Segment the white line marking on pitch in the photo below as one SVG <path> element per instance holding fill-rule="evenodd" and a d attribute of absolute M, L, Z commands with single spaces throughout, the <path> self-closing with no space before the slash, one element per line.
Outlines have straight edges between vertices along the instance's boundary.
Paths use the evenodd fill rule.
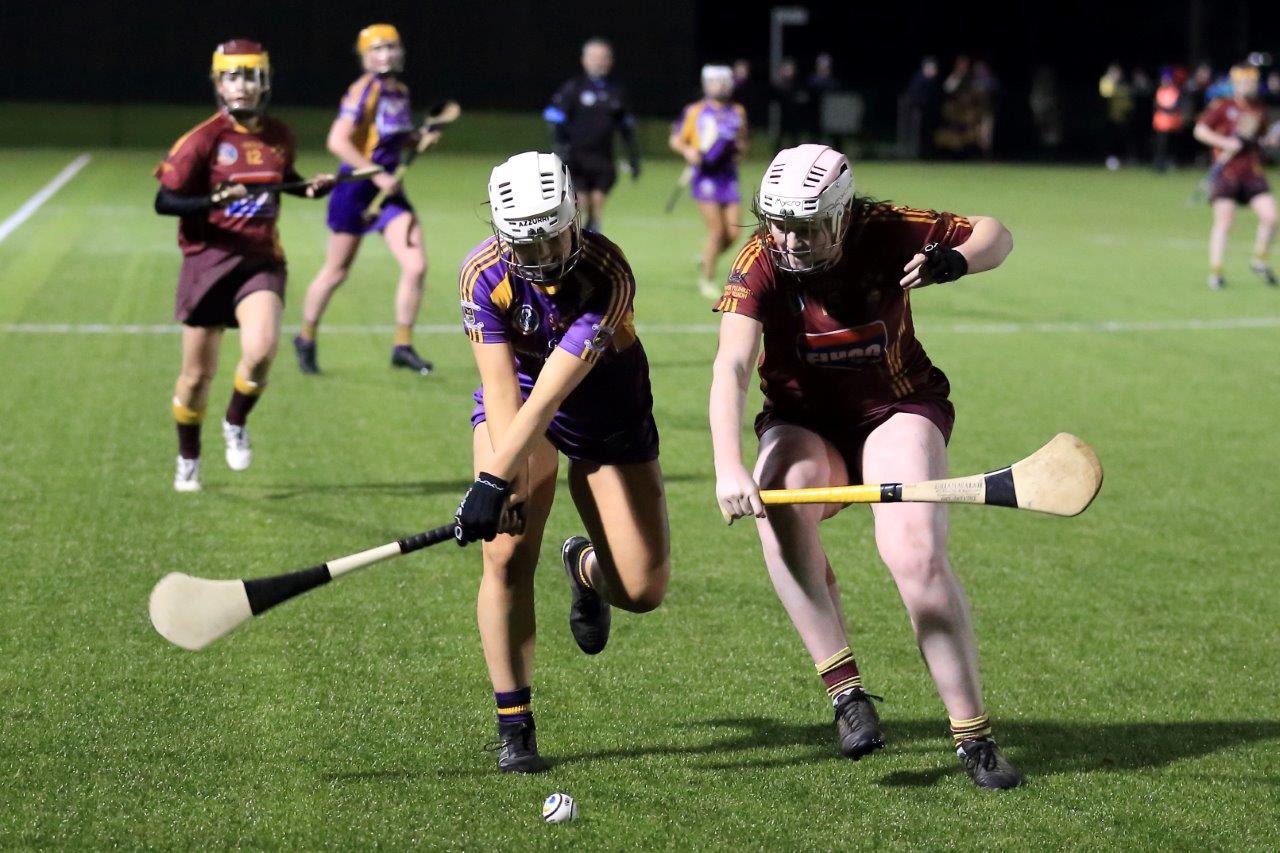
<path fill-rule="evenodd" d="M 85 153 L 76 157 L 47 184 L 27 200 L 16 212 L 0 223 L 0 242 L 2 242 L 28 219 L 50 198 L 90 162 L 90 155 Z"/>
<path fill-rule="evenodd" d="M 928 324 L 924 325 L 924 335 L 937 334 L 985 335 L 1025 333 L 1048 334 L 1071 333 L 1120 333 L 1162 331 L 1232 330 L 1280 328 L 1280 317 L 1262 317 L 1141 321 L 1065 321 L 1061 322 L 957 323 L 935 326 Z M 0 333 L 21 334 L 85 334 L 152 335 L 177 334 L 182 327 L 176 324 L 81 324 L 59 323 L 0 323 Z M 642 324 L 637 325 L 639 333 L 656 335 L 715 334 L 719 327 L 715 324 Z M 395 327 L 389 324 L 334 324 L 321 327 L 326 334 L 384 334 L 392 332 Z M 460 334 L 461 324 L 428 324 L 417 327 L 417 331 L 428 334 Z M 300 329 L 295 325 L 286 325 L 282 330 L 292 334 Z"/>

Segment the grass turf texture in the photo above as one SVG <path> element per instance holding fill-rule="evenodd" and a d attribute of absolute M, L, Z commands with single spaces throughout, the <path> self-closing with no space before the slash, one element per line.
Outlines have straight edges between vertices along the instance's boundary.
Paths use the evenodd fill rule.
<path fill-rule="evenodd" d="M 205 493 L 179 496 L 170 490 L 174 442 L 167 401 L 179 358 L 176 334 L 0 334 L 4 442 L 0 442 L 0 559 L 6 579 L 0 698 L 6 783 L 0 793 L 0 845 L 106 847 L 536 846 L 826 848 L 868 844 L 896 847 L 1277 847 L 1280 558 L 1270 515 L 1280 496 L 1275 439 L 1279 377 L 1275 328 L 1116 333 L 971 330 L 975 323 L 1280 317 L 1280 298 L 1247 275 L 1250 216 L 1236 226 L 1223 294 L 1203 287 L 1207 210 L 1183 204 L 1196 176 L 1096 170 L 867 164 L 858 174 L 866 191 L 914 204 L 1000 215 L 1018 243 L 1005 269 L 914 298 L 922 340 L 951 378 L 959 415 L 951 468 L 965 474 L 1013 461 L 1059 430 L 1078 432 L 1096 447 L 1108 472 L 1101 498 L 1078 520 L 966 507 L 952 511 L 952 557 L 973 601 L 996 736 L 1031 777 L 1028 788 L 998 796 L 975 791 L 949 751 L 944 714 L 921 664 L 892 582 L 875 556 L 867 510 L 854 508 L 823 526 L 869 689 L 881 694 L 889 748 L 855 765 L 836 756 L 823 688 L 769 586 L 749 524 L 725 529 L 714 506 L 705 407 L 714 335 L 643 330 L 643 325 L 713 323 L 694 286 L 701 227 L 687 199 L 670 217 L 660 211 L 678 167 L 655 161 L 640 184 L 620 183 L 605 220 L 639 277 L 637 313 L 651 361 L 672 522 L 674 570 L 667 604 L 647 617 L 617 616 L 610 650 L 597 660 L 580 655 L 565 628 L 568 595 L 558 563 L 559 540 L 581 529 L 563 490 L 549 525 L 537 587 L 541 624 L 535 696 L 541 746 L 556 768 L 543 778 L 499 778 L 482 746 L 492 735 L 492 703 L 473 620 L 479 553 L 445 544 L 293 601 L 199 655 L 168 647 L 147 624 L 147 591 L 169 569 L 222 578 L 262 575 L 314 563 L 443 522 L 469 479 L 468 413 L 475 372 L 461 331 L 419 336 L 439 372 L 426 380 L 388 369 L 389 332 L 320 333 L 321 377 L 299 376 L 286 342 L 253 425 L 255 465 L 242 475 L 224 468 L 217 426 L 237 352 L 229 334 L 206 428 Z M 178 261 L 171 220 L 152 215 L 149 173 L 159 151 L 105 151 L 0 247 L 0 323 L 167 324 Z M 407 181 L 425 221 L 431 265 L 425 323 L 456 325 L 455 267 L 486 231 L 478 214 L 491 157 L 425 157 Z M 371 241 L 326 318 L 326 324 L 390 324 L 394 269 L 386 249 Z M 286 198 L 282 230 L 293 273 L 285 322 L 297 323 L 302 293 L 323 252 L 323 206 Z M 69 160 L 67 151 L 0 151 L 0 216 L 6 216 Z M 555 789 L 578 797 L 584 818 L 572 826 L 543 827 L 538 804 Z M 301 158 L 304 173 L 330 165 L 313 152 Z"/>

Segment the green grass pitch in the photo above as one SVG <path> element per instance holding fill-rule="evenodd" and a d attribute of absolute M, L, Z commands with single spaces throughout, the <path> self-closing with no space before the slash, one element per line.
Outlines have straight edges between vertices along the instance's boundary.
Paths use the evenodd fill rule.
<path fill-rule="evenodd" d="M 421 349 L 439 368 L 428 380 L 389 370 L 390 324 L 394 269 L 385 247 L 371 241 L 325 320 L 319 378 L 299 376 L 286 345 L 253 423 L 255 467 L 235 475 L 222 464 L 216 417 L 230 390 L 236 343 L 229 337 L 206 431 L 205 492 L 186 496 L 171 492 L 174 441 L 168 403 L 179 352 L 174 333 L 126 333 L 122 326 L 171 323 L 175 223 L 150 212 L 156 150 L 95 151 L 92 163 L 0 246 L 0 555 L 4 600 L 0 631 L 0 846 L 215 848 L 532 847 L 829 849 L 874 846 L 919 849 L 1280 847 L 1280 539 L 1274 531 L 1280 484 L 1280 297 L 1247 273 L 1252 217 L 1241 215 L 1222 294 L 1204 287 L 1207 210 L 1184 204 L 1198 175 L 1072 168 L 867 164 L 857 174 L 866 192 L 918 205 L 1000 216 L 1013 231 L 1017 248 L 1001 271 L 920 293 L 914 303 L 923 342 L 951 379 L 959 417 L 952 443 L 952 471 L 971 474 L 1022 457 L 1060 429 L 1078 433 L 1097 448 L 1108 478 L 1095 505 L 1076 520 L 967 507 L 952 511 L 952 557 L 974 603 L 988 701 L 999 739 L 1030 777 L 1027 788 L 998 796 L 975 791 L 949 751 L 944 718 L 890 579 L 874 553 L 867 510 L 853 508 L 823 526 L 869 688 L 882 695 L 888 749 L 856 764 L 837 757 L 822 686 L 768 584 L 750 525 L 725 529 L 714 506 L 705 406 L 715 320 L 694 287 L 701 228 L 687 199 L 670 217 L 660 211 L 678 167 L 655 160 L 639 184 L 620 183 L 605 222 L 638 274 L 637 316 L 650 355 L 672 520 L 674 572 L 666 605 L 644 618 L 618 614 L 611 648 L 597 660 L 578 654 L 565 626 L 568 595 L 557 560 L 560 539 L 580 530 L 563 493 L 549 525 L 537 587 L 541 632 L 535 690 L 542 750 L 557 766 L 543 778 L 500 778 L 491 765 L 492 701 L 473 620 L 479 553 L 445 544 L 293 601 L 199 655 L 170 648 L 148 626 L 147 591 L 168 570 L 225 578 L 264 575 L 317 562 L 444 522 L 469 478 L 468 398 L 476 377 L 457 316 L 456 267 L 486 232 L 482 208 L 491 158 L 447 153 L 417 164 L 407 183 L 425 221 L 431 267 Z M 285 322 L 293 325 L 324 240 L 322 205 L 286 198 L 282 228 L 293 274 Z M 73 158 L 75 150 L 0 150 L 0 218 L 7 216 Z M 579 798 L 583 819 L 569 826 L 543 826 L 539 801 L 557 789 Z M 105 331 L 67 335 L 42 324 L 104 324 Z M 310 151 L 304 172 L 331 165 Z"/>

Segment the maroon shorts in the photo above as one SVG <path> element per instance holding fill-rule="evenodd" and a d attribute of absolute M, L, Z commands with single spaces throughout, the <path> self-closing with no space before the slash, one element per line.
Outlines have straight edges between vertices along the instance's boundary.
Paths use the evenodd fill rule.
<path fill-rule="evenodd" d="M 945 398 L 901 400 L 890 403 L 874 411 L 868 419 L 853 426 L 846 421 L 808 416 L 795 416 L 777 411 L 766 398 L 764 409 L 756 417 L 754 426 L 757 437 L 762 438 L 772 427 L 787 424 L 803 427 L 823 437 L 841 454 L 846 466 L 850 484 L 862 483 L 861 462 L 862 448 L 870 433 L 897 413 L 909 413 L 925 417 L 937 427 L 945 442 L 949 442 L 955 419 L 954 406 Z"/>
<path fill-rule="evenodd" d="M 286 267 L 281 261 L 251 259 L 216 248 L 209 248 L 184 258 L 179 278 L 175 308 L 175 318 L 184 325 L 202 327 L 238 327 L 235 310 L 240 301 L 256 291 L 267 291 L 275 293 L 284 299 L 286 283 Z"/>
<path fill-rule="evenodd" d="M 1222 199 L 1230 199 L 1241 205 L 1248 205 L 1253 198 L 1270 191 L 1268 182 L 1263 174 L 1255 174 L 1239 176 L 1220 174 L 1211 182 L 1209 194 L 1210 202 Z"/>

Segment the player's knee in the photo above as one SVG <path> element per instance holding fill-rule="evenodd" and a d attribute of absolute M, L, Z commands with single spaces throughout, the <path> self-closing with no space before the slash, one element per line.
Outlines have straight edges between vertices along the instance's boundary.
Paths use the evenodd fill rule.
<path fill-rule="evenodd" d="M 342 265 L 328 265 L 323 268 L 321 278 L 321 282 L 324 288 L 331 291 L 336 289 L 344 283 L 349 274 L 350 266 L 344 264 Z"/>
<path fill-rule="evenodd" d="M 659 607 L 665 598 L 669 573 L 669 566 L 665 562 L 661 565 L 653 568 L 647 573 L 643 582 L 630 586 L 624 585 L 623 590 L 611 603 L 631 613 L 648 613 Z"/>
<path fill-rule="evenodd" d="M 427 269 L 427 264 L 425 258 L 419 256 L 417 257 L 410 257 L 402 261 L 401 268 L 404 278 L 412 280 L 415 286 L 420 288 Z"/>
<path fill-rule="evenodd" d="M 948 576 L 949 568 L 945 550 L 927 536 L 907 536 L 896 542 L 880 546 L 880 555 L 900 586 L 924 589 L 930 588 Z"/>

